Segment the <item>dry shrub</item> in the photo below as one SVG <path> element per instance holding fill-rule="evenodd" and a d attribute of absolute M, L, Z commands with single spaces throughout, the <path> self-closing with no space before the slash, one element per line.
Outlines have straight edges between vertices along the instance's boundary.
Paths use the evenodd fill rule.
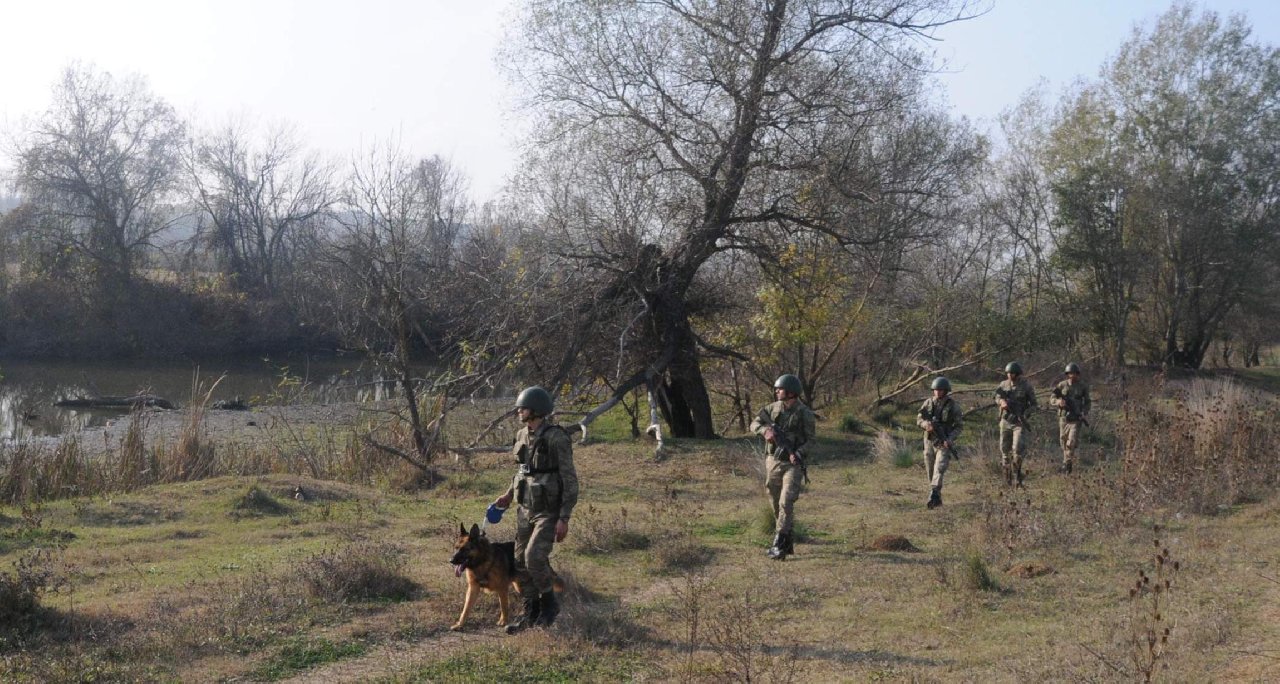
<path fill-rule="evenodd" d="M 251 516 L 268 515 L 284 515 L 291 511 L 290 507 L 277 499 L 257 483 L 254 483 L 245 494 L 237 499 L 233 505 L 233 515 L 247 515 Z"/>
<path fill-rule="evenodd" d="M 556 571 L 566 588 L 560 595 L 562 610 L 554 625 L 556 632 L 561 633 L 596 646 L 614 648 L 630 647 L 648 638 L 648 629 L 634 621 L 627 609 L 616 599 L 609 599 L 589 590 L 578 582 L 572 572 L 561 567 Z"/>
<path fill-rule="evenodd" d="M 277 637 L 290 634 L 307 623 L 296 619 L 310 608 L 308 598 L 296 578 L 269 572 L 264 566 L 254 565 L 232 577 L 221 578 L 208 585 L 193 587 L 181 597 L 159 599 L 152 606 L 148 615 L 139 623 L 147 627 L 135 639 L 137 648 L 171 654 L 178 659 L 205 652 L 237 652 L 262 645 Z"/>
<path fill-rule="evenodd" d="M 640 521 L 635 521 L 625 507 L 619 508 L 616 513 L 599 509 L 589 503 L 575 518 L 574 537 L 578 551 L 587 554 L 606 554 L 621 551 L 646 549 L 650 546 L 651 540 L 647 530 L 643 529 Z"/>
<path fill-rule="evenodd" d="M 798 645 L 794 644 L 779 647 L 770 645 L 776 638 L 774 625 L 768 624 L 763 618 L 768 612 L 761 606 L 755 592 L 747 591 L 737 600 L 726 596 L 711 612 L 706 627 L 707 643 L 714 654 L 718 665 L 720 681 L 747 682 L 795 682 L 804 680 Z"/>
<path fill-rule="evenodd" d="M 906 440 L 894 435 L 889 430 L 879 430 L 873 440 L 872 449 L 874 459 L 878 462 L 890 463 L 899 468 L 907 468 L 915 465 L 916 452 Z"/>
<path fill-rule="evenodd" d="M 1186 389 L 1175 387 L 1170 392 L 1172 401 L 1165 401 L 1164 395 L 1138 396 L 1125 403 L 1118 431 L 1122 445 L 1122 469 L 1118 484 L 1123 503 L 1137 514 L 1164 507 L 1198 513 L 1211 513 L 1238 503 L 1260 500 L 1280 484 L 1280 459 L 1275 459 L 1275 445 L 1280 442 L 1280 408 L 1275 401 L 1245 390 L 1228 379 L 1198 379 Z"/>
<path fill-rule="evenodd" d="M 159 480 L 156 464 L 146 448 L 145 437 L 149 414 L 145 409 L 137 408 L 130 413 L 129 422 L 115 459 L 115 476 L 114 489 L 130 491 Z"/>
<path fill-rule="evenodd" d="M 44 594 L 68 586 L 68 578 L 59 553 L 48 549 L 36 549 L 15 560 L 13 572 L 0 573 L 0 625 L 7 627 L 16 627 L 30 622 L 41 611 L 40 602 Z"/>
<path fill-rule="evenodd" d="M 205 423 L 205 415 L 213 392 L 221 381 L 221 376 L 204 391 L 198 377 L 193 383 L 192 394 L 177 445 L 169 452 L 164 464 L 164 479 L 169 482 L 194 480 L 210 477 L 216 470 L 215 451 L 214 446 L 209 440 Z"/>
<path fill-rule="evenodd" d="M 866 550 L 879 551 L 902 552 L 918 552 L 919 550 L 905 537 L 897 535 L 880 535 L 873 540 L 866 546 Z"/>
<path fill-rule="evenodd" d="M 324 600 L 339 602 L 377 599 L 399 601 L 412 599 L 420 592 L 420 586 L 402 573 L 406 561 L 404 548 L 386 542 L 357 541 L 335 550 L 323 551 L 310 557 L 301 566 L 301 576 L 310 594 Z"/>
<path fill-rule="evenodd" d="M 715 553 L 714 549 L 702 543 L 691 535 L 680 533 L 672 536 L 661 537 L 651 546 L 651 553 L 659 571 L 665 573 L 694 570 L 706 566 L 714 559 Z"/>
<path fill-rule="evenodd" d="M 786 682 L 803 681 L 803 664 L 799 658 L 799 648 L 795 643 L 778 645 L 777 626 L 767 621 L 773 601 L 786 602 L 785 588 L 775 598 L 755 589 L 739 594 L 716 593 L 717 581 L 714 575 L 691 571 L 672 584 L 671 616 L 683 626 L 685 660 L 676 670 L 685 681 L 699 680 L 745 682 Z M 700 657 L 710 655 L 711 663 L 702 662 Z"/>
<path fill-rule="evenodd" d="M 1150 565 L 1140 567 L 1129 585 L 1124 617 L 1111 625 L 1108 642 L 1100 646 L 1081 645 L 1107 671 L 1128 681 L 1152 682 L 1158 674 L 1169 669 L 1169 662 L 1176 653 L 1177 638 L 1182 629 L 1174 629 L 1183 621 L 1173 616 L 1172 605 L 1180 584 L 1176 580 L 1182 568 L 1181 562 L 1172 558 L 1169 550 L 1159 539 L 1160 526 L 1156 526 Z"/>

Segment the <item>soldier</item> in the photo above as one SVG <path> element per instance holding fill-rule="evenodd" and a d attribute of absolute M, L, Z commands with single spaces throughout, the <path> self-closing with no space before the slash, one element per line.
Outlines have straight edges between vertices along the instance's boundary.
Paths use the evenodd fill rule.
<path fill-rule="evenodd" d="M 1006 484 L 1021 486 L 1023 481 L 1022 463 L 1025 455 L 1029 429 L 1028 416 L 1038 406 L 1034 390 L 1029 382 L 1021 378 L 1023 368 L 1016 362 L 1010 362 L 1005 369 L 1007 380 L 1000 383 L 996 391 L 996 398 L 1000 411 L 999 423 L 1001 458 Z"/>
<path fill-rule="evenodd" d="M 917 425 L 924 430 L 924 452 L 926 467 L 931 489 L 926 505 L 929 510 L 943 505 L 941 495 L 943 478 L 955 449 L 955 441 L 963 428 L 963 413 L 961 408 L 950 396 L 951 386 L 947 378 L 939 376 L 932 383 L 933 396 L 925 400 L 918 413 Z"/>
<path fill-rule="evenodd" d="M 516 400 L 518 418 L 525 425 L 517 432 L 512 453 L 519 466 L 511 487 L 493 503 L 499 508 L 507 508 L 514 498 L 519 505 L 515 546 L 516 572 L 521 588 L 524 607 L 524 614 L 507 627 L 507 633 L 513 634 L 531 626 L 550 626 L 560 611 L 553 587 L 554 574 L 548 561 L 553 546 L 567 537 L 569 519 L 578 499 L 579 486 L 573 461 L 571 440 L 567 431 L 548 420 L 554 409 L 552 397 L 545 389 L 535 386 L 523 390 Z"/>
<path fill-rule="evenodd" d="M 770 558 L 781 560 L 794 553 L 792 533 L 794 504 L 799 495 L 805 471 L 800 448 L 815 437 L 816 415 L 798 399 L 803 390 L 799 378 L 791 374 L 783 374 L 774 382 L 774 393 L 777 400 L 762 409 L 751 424 L 751 431 L 762 436 L 766 442 L 766 484 L 775 517 L 775 536 L 767 553 Z"/>
<path fill-rule="evenodd" d="M 1053 394 L 1059 415 L 1060 440 L 1063 456 L 1061 472 L 1069 474 L 1073 471 L 1081 424 L 1087 424 L 1087 418 L 1092 405 L 1088 386 L 1080 380 L 1081 370 L 1077 363 L 1071 362 L 1065 368 L 1066 379 L 1058 383 L 1053 390 Z"/>

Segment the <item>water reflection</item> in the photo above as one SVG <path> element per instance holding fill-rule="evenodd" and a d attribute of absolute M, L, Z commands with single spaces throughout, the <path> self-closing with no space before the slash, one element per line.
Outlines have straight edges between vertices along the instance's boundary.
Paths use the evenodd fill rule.
<path fill-rule="evenodd" d="M 379 401 L 393 397 L 394 383 L 384 380 L 358 358 L 306 358 L 285 360 L 174 362 L 0 362 L 0 441 L 62 434 L 73 430 L 102 426 L 128 413 L 121 409 L 94 409 L 54 407 L 59 399 L 152 394 L 164 397 L 181 407 L 190 404 L 195 393 L 202 397 L 208 392 L 210 402 L 240 399 L 254 405 L 296 403 L 329 403 L 347 401 Z"/>

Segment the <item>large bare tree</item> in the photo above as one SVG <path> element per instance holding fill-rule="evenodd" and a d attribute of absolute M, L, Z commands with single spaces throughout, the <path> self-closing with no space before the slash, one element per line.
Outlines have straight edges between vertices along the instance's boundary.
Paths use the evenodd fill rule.
<path fill-rule="evenodd" d="M 117 78 L 89 67 L 69 67 L 53 89 L 53 101 L 48 110 L 27 127 L 18 144 L 17 186 L 24 200 L 36 207 L 40 215 L 32 224 L 52 233 L 48 238 L 68 243 L 87 262 L 95 280 L 117 294 L 130 285 L 146 248 L 177 219 L 175 196 L 181 175 L 181 153 L 187 130 L 170 105 L 152 94 L 141 77 Z"/>
<path fill-rule="evenodd" d="M 755 3 L 710 0 L 532 0 L 526 3 L 509 60 L 541 115 L 536 145 L 557 147 L 561 159 L 590 150 L 613 178 L 629 175 L 635 180 L 621 186 L 604 185 L 605 195 L 578 194 L 573 184 L 560 184 L 550 220 L 553 225 L 614 235 L 594 238 L 593 259 L 612 252 L 599 299 L 616 311 L 623 296 L 635 301 L 644 323 L 626 329 L 647 339 L 628 365 L 635 372 L 618 385 L 617 395 L 660 378 L 669 423 L 677 436 L 714 437 L 710 402 L 699 359 L 703 349 L 689 309 L 700 271 L 714 256 L 730 249 L 766 253 L 773 240 L 762 237 L 780 227 L 819 231 L 845 246 L 877 241 L 883 224 L 870 227 L 855 220 L 864 215 L 850 205 L 906 200 L 948 187 L 954 150 L 894 148 L 903 152 L 930 154 L 939 161 L 926 173 L 886 186 L 868 162 L 891 136 L 879 136 L 922 103 L 921 73 L 929 67 L 916 46 L 938 26 L 963 18 L 970 13 L 968 2 L 950 0 L 764 0 Z M 608 196 L 608 187 L 642 188 L 650 203 L 643 211 L 618 212 L 626 193 Z"/>
<path fill-rule="evenodd" d="M 204 238 L 238 288 L 264 296 L 275 296 L 281 274 L 292 267 L 294 238 L 299 231 L 315 227 L 335 200 L 332 166 L 316 154 L 305 152 L 295 132 L 287 126 L 274 126 L 259 139 L 246 123 L 232 123 L 201 136 L 193 145 L 188 160 L 196 200 L 211 225 Z"/>

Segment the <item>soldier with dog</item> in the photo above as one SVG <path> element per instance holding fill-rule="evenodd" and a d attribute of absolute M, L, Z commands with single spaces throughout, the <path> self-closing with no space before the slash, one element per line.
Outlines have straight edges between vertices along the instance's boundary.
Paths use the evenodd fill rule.
<path fill-rule="evenodd" d="M 513 634 L 531 626 L 551 626 L 560 610 L 554 590 L 555 575 L 548 561 L 554 544 L 563 541 L 568 533 L 570 517 L 578 500 L 579 484 L 574 466 L 571 437 L 565 429 L 549 420 L 554 408 L 552 397 L 545 389 L 535 386 L 523 390 L 516 401 L 518 417 L 524 425 L 517 433 L 512 451 L 519 468 L 511 487 L 492 504 L 503 510 L 514 501 L 518 504 L 515 555 L 517 580 L 521 587 L 524 610 L 523 615 L 507 626 L 507 632 Z"/>

